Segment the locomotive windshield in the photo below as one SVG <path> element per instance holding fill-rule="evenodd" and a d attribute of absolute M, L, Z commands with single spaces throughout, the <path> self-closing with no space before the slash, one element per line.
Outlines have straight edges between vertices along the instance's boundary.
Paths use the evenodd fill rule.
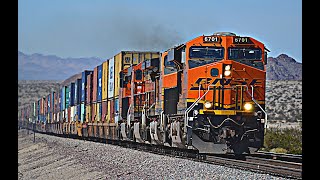
<path fill-rule="evenodd" d="M 214 62 L 222 60 L 224 56 L 224 49 L 223 47 L 201 46 L 191 46 L 189 50 L 189 54 L 190 60 L 188 60 L 189 66 L 190 69 L 196 67 L 200 66 Z"/>
<path fill-rule="evenodd" d="M 262 52 L 260 48 L 241 47 L 231 47 L 233 48 L 228 48 L 228 55 L 229 55 L 228 59 L 234 60 L 241 63 L 257 68 L 263 70 L 264 68 L 264 66 L 261 60 L 262 58 Z"/>

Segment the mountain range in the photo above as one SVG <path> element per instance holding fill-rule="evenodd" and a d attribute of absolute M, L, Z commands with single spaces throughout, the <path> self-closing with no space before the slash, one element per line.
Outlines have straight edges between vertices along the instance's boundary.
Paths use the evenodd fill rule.
<path fill-rule="evenodd" d="M 22 52 L 18 51 L 18 80 L 54 80 L 63 81 L 66 83 L 73 80 L 75 78 L 81 77 L 81 72 L 85 70 L 93 70 L 93 68 L 101 64 L 106 60 L 95 57 L 81 58 L 63 58 L 53 55 L 44 55 L 37 53 L 29 55 L 25 54 Z M 298 62 L 294 59 L 285 54 L 281 54 L 276 57 L 268 57 L 267 70 L 267 80 L 302 80 L 302 63 Z"/>
<path fill-rule="evenodd" d="M 25 54 L 22 52 L 18 51 L 18 80 L 64 80 L 75 74 L 79 73 L 85 70 L 90 70 L 105 61 L 97 57 L 79 58 L 63 58 L 53 55 L 44 55 L 37 53 L 29 55 Z"/>

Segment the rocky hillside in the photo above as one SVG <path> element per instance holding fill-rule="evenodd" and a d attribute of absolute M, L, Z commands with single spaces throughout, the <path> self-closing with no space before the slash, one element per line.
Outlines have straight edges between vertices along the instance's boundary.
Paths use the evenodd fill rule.
<path fill-rule="evenodd" d="M 267 79 L 270 80 L 302 80 L 302 63 L 296 62 L 296 60 L 292 58 L 285 54 L 280 54 L 279 56 L 275 58 L 271 57 L 268 58 L 267 71 Z"/>
<path fill-rule="evenodd" d="M 266 84 L 267 89 L 266 90 L 266 110 L 268 114 L 268 120 L 278 120 L 295 121 L 302 120 L 302 81 L 272 81 L 268 80 Z"/>
<path fill-rule="evenodd" d="M 24 106 L 28 105 L 40 99 L 41 97 L 46 96 L 52 91 L 58 92 L 61 84 L 61 81 L 48 81 L 34 80 L 30 81 L 22 80 L 18 82 L 18 109 L 19 109 Z"/>

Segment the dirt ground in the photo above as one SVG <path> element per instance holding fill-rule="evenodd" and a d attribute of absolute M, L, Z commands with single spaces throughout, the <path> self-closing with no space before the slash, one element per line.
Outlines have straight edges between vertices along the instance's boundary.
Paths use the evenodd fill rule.
<path fill-rule="evenodd" d="M 81 164 L 76 163 L 76 161 L 72 156 L 68 156 L 62 153 L 55 152 L 56 148 L 52 148 L 52 144 L 47 144 L 45 138 L 39 137 L 36 133 L 36 140 L 33 144 L 33 136 L 32 131 L 29 131 L 30 134 L 28 135 L 26 130 L 23 130 L 18 133 L 18 179 L 45 179 L 43 180 L 55 179 L 104 179 L 101 172 L 90 170 L 81 166 Z"/>

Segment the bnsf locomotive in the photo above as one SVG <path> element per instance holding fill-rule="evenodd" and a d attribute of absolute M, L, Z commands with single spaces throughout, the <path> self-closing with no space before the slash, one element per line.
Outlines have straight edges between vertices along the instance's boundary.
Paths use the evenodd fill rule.
<path fill-rule="evenodd" d="M 84 71 L 81 78 L 67 86 L 62 87 L 58 93 L 52 92 L 47 96 L 34 103 L 32 107 L 22 109 L 20 115 L 20 123 L 26 123 L 27 119 L 36 123 L 37 130 L 58 134 L 66 134 L 78 136 L 93 137 L 123 141 L 130 141 L 189 149 L 195 149 L 202 153 L 217 153 L 221 154 L 230 153 L 241 154 L 256 151 L 263 146 L 264 134 L 267 123 L 267 115 L 265 111 L 265 101 L 267 50 L 264 44 L 251 37 L 242 37 L 230 32 L 220 32 L 210 35 L 205 35 L 197 37 L 185 43 L 171 48 L 164 52 L 151 52 L 123 51 L 117 55 L 107 60 L 92 71 Z"/>

